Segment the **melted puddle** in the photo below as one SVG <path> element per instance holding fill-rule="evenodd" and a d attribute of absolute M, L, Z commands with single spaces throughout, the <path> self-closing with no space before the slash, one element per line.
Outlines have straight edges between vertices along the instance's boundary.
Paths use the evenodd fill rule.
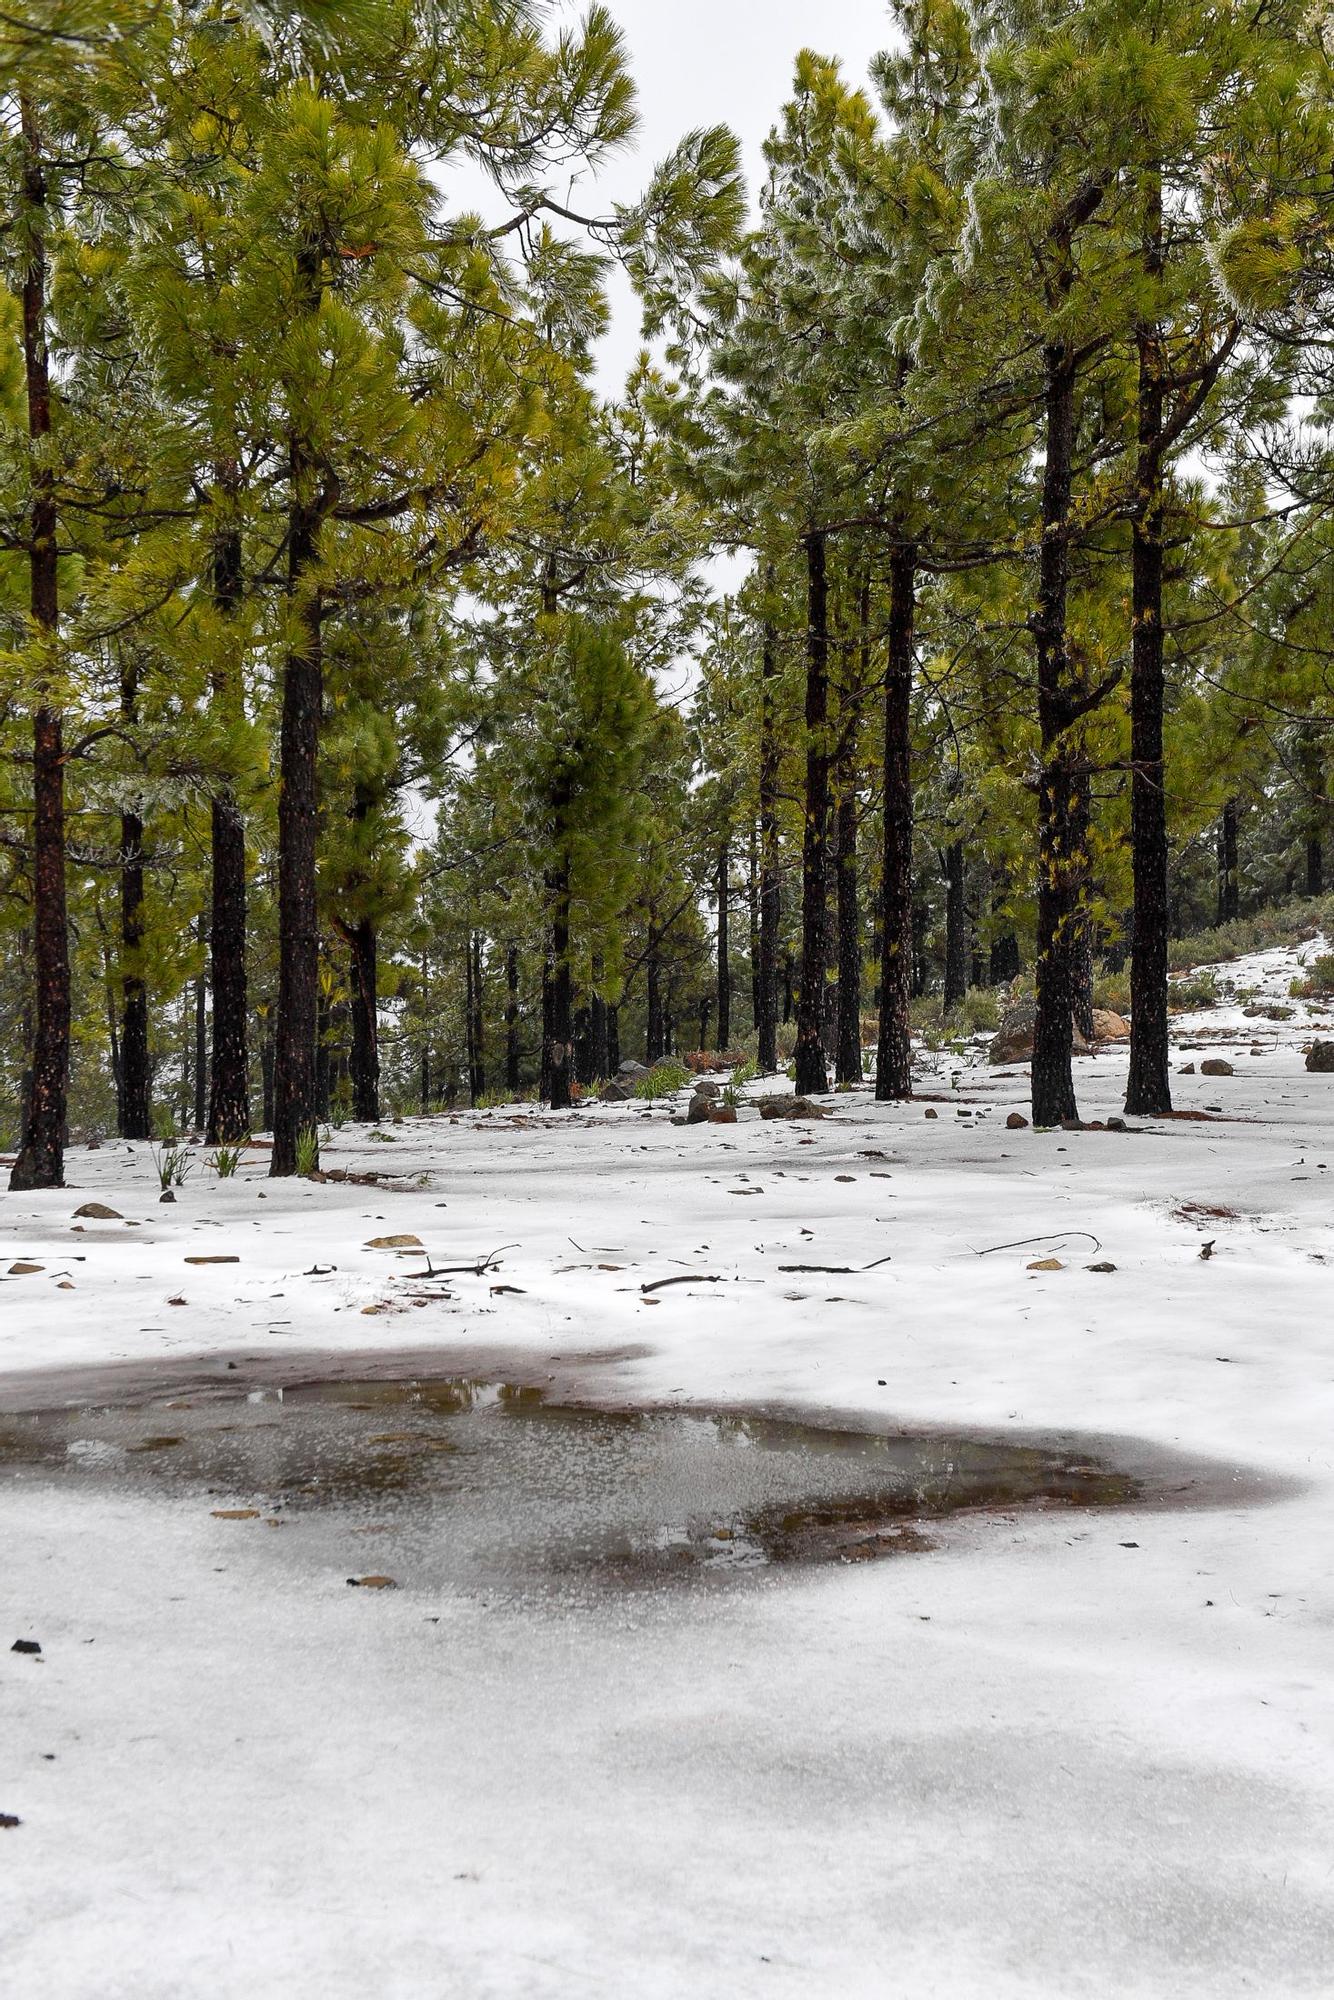
<path fill-rule="evenodd" d="M 324 1382 L 0 1418 L 0 1476 L 203 1496 L 220 1517 L 291 1527 L 306 1557 L 434 1588 L 523 1587 L 598 1576 L 628 1582 L 793 1563 L 862 1559 L 926 1546 L 922 1525 L 963 1510 L 1063 1505 L 1124 1506 L 1144 1496 L 1140 1479 L 1074 1450 L 937 1435 L 880 1435 L 764 1416 L 684 1410 L 609 1410 L 549 1402 L 540 1389 L 456 1377 L 448 1380 Z"/>

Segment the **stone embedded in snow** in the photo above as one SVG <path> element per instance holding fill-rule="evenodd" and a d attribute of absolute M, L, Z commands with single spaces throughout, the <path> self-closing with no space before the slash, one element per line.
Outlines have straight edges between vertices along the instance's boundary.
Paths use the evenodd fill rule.
<path fill-rule="evenodd" d="M 1059 1259 L 1053 1258 L 1032 1261 L 1027 1267 L 1029 1271 L 1039 1272 L 1062 1271 L 1065 1267 Z"/>
<path fill-rule="evenodd" d="M 1131 1032 L 1129 1022 L 1121 1015 L 1110 1010 L 1094 1009 L 1092 1016 L 1096 1041 L 1107 1041 L 1114 1042 L 1129 1041 Z"/>
<path fill-rule="evenodd" d="M 211 1517 L 219 1520 L 236 1521 L 253 1520 L 261 1517 L 259 1508 L 241 1508 L 239 1509 L 221 1509 L 211 1510 Z"/>
<path fill-rule="evenodd" d="M 1014 1111 L 1009 1114 L 1006 1121 L 1007 1129 L 1014 1131 L 1028 1129 L 1030 1121 L 1021 1113 Z"/>
<path fill-rule="evenodd" d="M 598 1094 L 598 1101 L 602 1103 L 618 1103 L 630 1101 L 631 1092 L 625 1086 L 611 1079 L 603 1085 Z"/>
<path fill-rule="evenodd" d="M 694 1094 L 697 1098 L 706 1099 L 718 1099 L 721 1095 L 721 1088 L 716 1082 L 705 1080 L 697 1083 L 694 1087 Z"/>
<path fill-rule="evenodd" d="M 227 1254 L 216 1254 L 212 1255 L 187 1255 L 184 1260 L 187 1265 L 198 1266 L 239 1264 L 240 1260 L 239 1255 Z"/>
<path fill-rule="evenodd" d="M 1101 1274 L 1110 1274 L 1116 1272 L 1117 1266 L 1111 1262 L 1099 1262 L 1088 1265 L 1086 1269 L 1091 1272 Z"/>
<path fill-rule="evenodd" d="M 360 1577 L 347 1577 L 348 1586 L 376 1590 L 396 1589 L 398 1586 L 395 1580 L 385 1575 L 374 1574 Z"/>
<path fill-rule="evenodd" d="M 14 1276 L 30 1275 L 40 1273 L 45 1269 L 41 1264 L 23 1261 L 18 1261 L 10 1265 L 7 1275 Z"/>
<path fill-rule="evenodd" d="M 1309 1073 L 1334 1073 L 1334 1043 L 1316 1041 L 1306 1056 L 1305 1068 Z"/>
<path fill-rule="evenodd" d="M 388 1249 L 419 1249 L 424 1247 L 420 1238 L 412 1234 L 393 1234 L 372 1239 L 365 1244 L 364 1248 L 381 1250 Z"/>
<path fill-rule="evenodd" d="M 710 1109 L 709 1114 L 709 1123 L 717 1125 L 734 1125 L 738 1123 L 737 1110 L 733 1107 L 724 1106 Z"/>
<path fill-rule="evenodd" d="M 18 1639 L 11 1645 L 11 1652 L 19 1654 L 35 1656 L 42 1654 L 42 1648 L 40 1642 L 27 1639 Z"/>
<path fill-rule="evenodd" d="M 620 1064 L 617 1071 L 617 1077 L 633 1081 L 650 1073 L 646 1066 L 632 1059 L 627 1059 Z"/>
<path fill-rule="evenodd" d="M 1178 1071 L 1178 1075 L 1192 1075 L 1196 1074 L 1196 1067 L 1192 1062 L 1181 1066 Z"/>
<path fill-rule="evenodd" d="M 1200 1067 L 1200 1073 L 1205 1076 L 1216 1077 L 1229 1077 L 1235 1075 L 1235 1069 L 1231 1064 L 1220 1058 L 1213 1058 L 1203 1062 Z"/>
<path fill-rule="evenodd" d="M 770 1097 L 758 1101 L 761 1118 L 765 1120 L 817 1120 L 827 1116 L 826 1111 L 804 1096 Z"/>
<path fill-rule="evenodd" d="M 937 1120 L 939 1115 L 937 1111 L 934 1107 L 928 1107 L 924 1113 L 925 1120 Z"/>
<path fill-rule="evenodd" d="M 75 1211 L 75 1218 L 99 1220 L 124 1220 L 122 1213 L 98 1201 L 89 1201 Z"/>
<path fill-rule="evenodd" d="M 710 1100 L 695 1095 L 691 1101 L 688 1108 L 685 1122 L 689 1126 L 699 1125 L 709 1121 L 712 1106 Z"/>
<path fill-rule="evenodd" d="M 988 1051 L 989 1062 L 999 1065 L 1032 1060 L 1037 1013 L 1036 1002 L 1024 1000 L 1013 1004 L 1005 1013 L 999 1030 Z M 1087 1053 L 1090 1046 L 1072 1021 L 1072 1048 L 1075 1053 Z"/>

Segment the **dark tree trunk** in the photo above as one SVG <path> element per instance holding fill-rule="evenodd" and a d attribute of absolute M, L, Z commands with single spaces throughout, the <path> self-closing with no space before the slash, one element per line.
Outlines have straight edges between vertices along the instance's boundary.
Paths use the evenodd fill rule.
<path fill-rule="evenodd" d="M 378 1123 L 380 1116 L 380 1066 L 378 1036 L 378 934 L 372 919 L 364 917 L 346 932 L 349 951 L 351 1038 L 350 1072 L 352 1095 L 352 1115 L 357 1122 Z"/>
<path fill-rule="evenodd" d="M 1044 350 L 1046 455 L 1042 494 L 1043 528 L 1037 606 L 1034 621 L 1042 759 L 1038 797 L 1038 892 L 1036 1017 L 1032 1069 L 1032 1117 L 1036 1126 L 1050 1127 L 1077 1116 L 1072 1070 L 1073 988 L 1072 967 L 1075 936 L 1081 912 L 1082 850 L 1079 838 L 1078 699 L 1067 643 L 1067 612 L 1077 364 L 1069 346 L 1061 342 Z"/>
<path fill-rule="evenodd" d="M 858 876 L 858 806 L 857 761 L 862 706 L 870 680 L 870 583 L 865 579 L 859 591 L 857 665 L 855 680 L 845 690 L 841 711 L 836 785 L 835 840 L 835 887 L 837 988 L 834 1047 L 836 1081 L 842 1084 L 862 1083 L 861 1028 L 862 978 L 861 919 Z"/>
<path fill-rule="evenodd" d="M 550 1059 L 553 1034 L 554 1004 L 554 981 L 553 962 L 548 939 L 548 949 L 544 952 L 541 994 L 541 1030 L 538 1092 L 540 1101 L 548 1103 L 551 1093 L 551 1080 Z"/>
<path fill-rule="evenodd" d="M 946 945 L 943 1000 L 946 1012 L 953 1012 L 966 998 L 968 978 L 969 940 L 966 902 L 965 853 L 962 842 L 953 842 L 944 852 L 944 868 L 947 889 L 946 910 Z"/>
<path fill-rule="evenodd" d="M 1070 955 L 1073 1025 L 1086 1042 L 1094 1041 L 1094 969 L 1096 928 L 1091 908 L 1090 864 L 1092 819 L 1092 786 L 1090 773 L 1080 771 L 1077 781 L 1075 834 L 1076 850 L 1081 859 L 1080 903 L 1072 926 Z"/>
<path fill-rule="evenodd" d="M 469 1080 L 469 1101 L 475 1106 L 476 1096 L 475 1086 L 476 1070 L 474 1041 L 475 1015 L 473 941 L 472 932 L 468 932 L 464 940 L 465 962 L 465 1003 L 464 1010 L 465 1054 Z"/>
<path fill-rule="evenodd" d="M 1321 833 L 1309 833 L 1306 844 L 1306 885 L 1305 892 L 1308 897 L 1317 898 L 1323 895 L 1323 841 Z"/>
<path fill-rule="evenodd" d="M 142 973 L 144 878 L 143 821 L 135 811 L 122 812 L 120 838 L 121 961 L 121 1069 L 120 1136 L 134 1141 L 151 1138 L 150 1073 L 147 988 Z"/>
<path fill-rule="evenodd" d="M 592 1026 L 590 1005 L 586 1002 L 575 1007 L 573 1021 L 574 1077 L 581 1086 L 589 1086 L 594 1080 L 592 1049 Z"/>
<path fill-rule="evenodd" d="M 272 1132 L 275 1116 L 275 1053 L 272 1005 L 263 1008 L 262 1019 L 260 1057 L 262 1112 L 264 1128 Z"/>
<path fill-rule="evenodd" d="M 1226 801 L 1219 825 L 1217 849 L 1218 867 L 1218 921 L 1219 925 L 1236 920 L 1240 912 L 1238 809 L 1237 800 L 1233 798 Z"/>
<path fill-rule="evenodd" d="M 35 1011 L 31 1070 L 20 1147 L 8 1184 L 14 1192 L 62 1186 L 70 1048 L 70 976 L 66 898 L 63 722 L 60 711 L 41 695 L 33 714 L 33 943 Z M 21 307 L 28 430 L 35 449 L 29 516 L 29 604 L 39 648 L 54 642 L 59 617 L 57 508 L 52 474 L 41 456 L 51 425 L 50 375 L 46 333 L 46 185 L 40 137 L 31 105 L 20 101 L 23 202 L 27 232 L 21 289 Z"/>
<path fill-rule="evenodd" d="M 713 999 L 706 995 L 700 998 L 697 1011 L 698 1049 L 702 1052 L 709 1048 L 709 1026 L 713 1011 Z"/>
<path fill-rule="evenodd" d="M 607 1070 L 609 1075 L 615 1076 L 619 1070 L 621 1061 L 619 1022 L 619 1006 L 607 1005 Z"/>
<path fill-rule="evenodd" d="M 419 1065 L 419 1104 L 422 1117 L 428 1116 L 431 1110 L 433 1078 L 430 1046 L 429 1005 L 430 1001 L 429 958 L 424 951 L 421 963 L 422 1032 Z"/>
<path fill-rule="evenodd" d="M 1017 937 L 1011 928 L 1004 927 L 1004 907 L 1010 892 L 1008 880 L 993 885 L 991 905 L 993 936 L 990 948 L 989 979 L 992 986 L 1007 984 L 1014 980 L 1021 970 L 1021 956 Z"/>
<path fill-rule="evenodd" d="M 796 970 L 791 952 L 785 952 L 783 956 L 783 1025 L 789 1025 L 792 1021 L 795 1013 L 796 999 L 795 988 Z"/>
<path fill-rule="evenodd" d="M 837 976 L 839 962 L 838 908 L 838 855 L 837 851 L 838 815 L 831 788 L 827 837 L 824 903 L 824 956 L 825 974 L 821 1012 L 821 1041 L 827 1068 L 836 1061 L 839 1007 Z"/>
<path fill-rule="evenodd" d="M 759 845 L 757 828 L 753 820 L 748 827 L 747 850 L 747 880 L 746 884 L 749 948 L 752 1026 L 758 1026 L 760 1015 L 759 956 L 760 922 L 760 901 L 759 882 L 760 878 Z"/>
<path fill-rule="evenodd" d="M 142 820 L 136 804 L 122 811 L 120 824 L 121 1074 L 119 1136 L 134 1141 L 151 1137 L 151 1084 L 147 987 L 143 975 L 145 869 Z M 132 743 L 138 717 L 136 676 L 132 665 L 121 670 L 121 724 Z"/>
<path fill-rule="evenodd" d="M 971 899 L 966 903 L 966 918 L 970 942 L 969 983 L 972 988 L 983 989 L 988 985 L 988 954 L 982 940 L 985 917 L 984 912 L 989 909 L 991 897 L 991 867 L 984 854 L 975 864 L 971 872 L 973 886 Z"/>
<path fill-rule="evenodd" d="M 1012 932 L 1006 932 L 996 938 L 991 947 L 989 966 L 990 981 L 993 986 L 1008 984 L 1017 977 L 1022 969 L 1022 961 L 1017 936 Z"/>
<path fill-rule="evenodd" d="M 1162 439 L 1165 394 L 1161 349 L 1156 333 L 1146 330 L 1139 334 L 1137 490 L 1132 528 L 1132 662 L 1131 711 L 1133 903 L 1131 977 L 1131 1036 L 1126 1111 L 1132 1115 L 1150 1116 L 1171 1112 L 1168 989 L 1169 956 L 1168 857 L 1164 755 L 1163 579 L 1164 575 Z M 1156 228 L 1161 263 L 1161 212 Z"/>
<path fill-rule="evenodd" d="M 334 1015 L 328 994 L 321 984 L 317 1000 L 316 1021 L 316 1104 L 318 1119 L 327 1121 L 331 1113 L 332 1053 Z"/>
<path fill-rule="evenodd" d="M 484 994 L 481 936 L 473 931 L 468 939 L 468 976 L 467 980 L 468 1012 L 467 1036 L 468 1048 L 470 1101 L 475 1106 L 486 1090 Z"/>
<path fill-rule="evenodd" d="M 321 603 L 310 576 L 319 554 L 320 515 L 306 497 L 313 474 L 298 443 L 291 450 L 292 501 L 288 525 L 288 590 L 295 631 L 284 666 L 280 751 L 279 821 L 279 985 L 275 1053 L 274 1141 L 270 1173 L 277 1177 L 296 1173 L 300 1141 L 317 1148 L 318 1110 L 316 1065 L 319 945 L 316 862 L 318 812 L 317 767 L 323 693 Z"/>
<path fill-rule="evenodd" d="M 837 1017 L 836 1078 L 839 1083 L 858 1084 L 862 1081 L 861 1032 L 861 928 L 858 874 L 858 811 L 855 791 L 848 789 L 840 797 L 837 819 L 838 1013 Z"/>
<path fill-rule="evenodd" d="M 896 541 L 890 554 L 890 601 L 885 703 L 882 846 L 880 1006 L 875 1097 L 881 1101 L 904 1100 L 912 1096 L 910 1005 L 914 987 L 913 808 L 911 760 L 911 724 L 916 584 L 916 550 L 910 543 Z"/>
<path fill-rule="evenodd" d="M 822 1035 L 826 977 L 826 904 L 829 807 L 828 684 L 828 596 L 825 536 L 815 531 L 806 537 L 808 601 L 805 719 L 807 738 L 803 862 L 802 957 L 797 1013 L 796 1088 L 801 1095 L 822 1094 L 829 1086 Z"/>
<path fill-rule="evenodd" d="M 212 1143 L 240 1141 L 250 1133 L 247 1025 L 248 993 L 246 950 L 247 899 L 245 821 L 232 784 L 225 782 L 218 786 L 211 804 L 211 890 L 210 939 L 212 999 L 212 1057 L 207 1137 Z M 213 602 L 226 618 L 236 613 L 243 590 L 241 532 L 227 525 L 216 537 L 213 559 Z M 239 666 L 231 662 L 215 683 L 214 698 L 225 712 L 241 705 Z M 221 484 L 232 483 L 225 471 Z"/>
<path fill-rule="evenodd" d="M 250 1121 L 247 1030 L 248 988 L 246 958 L 246 853 L 244 821 L 231 790 L 225 788 L 212 801 L 211 952 L 212 984 L 212 1073 L 207 1135 L 211 1142 L 236 1142 L 249 1135 Z"/>
<path fill-rule="evenodd" d="M 600 994 L 593 992 L 589 1007 L 589 1035 L 590 1081 L 604 1081 L 610 1073 L 609 1026 L 609 1007 Z"/>
<path fill-rule="evenodd" d="M 201 967 L 194 984 L 195 1032 L 194 1098 L 192 1130 L 203 1135 L 206 1120 L 208 1091 L 207 949 L 206 922 L 202 914 L 198 921 L 198 937 L 201 948 Z"/>
<path fill-rule="evenodd" d="M 547 884 L 552 910 L 550 968 L 549 1030 L 544 1065 L 548 1078 L 547 1098 L 552 1109 L 568 1109 L 572 1102 L 573 1066 L 573 984 L 570 954 L 571 936 L 571 897 L 569 864 L 548 874 Z"/>
<path fill-rule="evenodd" d="M 730 919 L 730 846 L 725 842 L 718 856 L 716 879 L 718 914 L 717 957 L 717 1049 L 724 1053 L 730 1045 L 731 1033 Z"/>
<path fill-rule="evenodd" d="M 779 934 L 781 926 L 781 893 L 779 871 L 779 791 L 781 747 L 778 740 L 776 712 L 777 650 L 774 629 L 766 622 L 763 638 L 759 788 L 760 822 L 759 952 L 757 974 L 757 1001 L 758 1061 L 761 1072 L 771 1074 L 778 1069 L 777 1039 Z M 790 1001 L 784 1019 L 790 1018 Z"/>
<path fill-rule="evenodd" d="M 645 963 L 646 981 L 646 1044 L 645 1061 L 650 1068 L 666 1054 L 667 1037 L 662 988 L 662 969 L 659 955 L 660 940 L 651 911 L 648 920 L 648 937 Z"/>
<path fill-rule="evenodd" d="M 506 1039 L 506 1088 L 512 1099 L 517 1097 L 521 1087 L 521 1059 L 519 1035 L 519 957 L 517 947 L 511 944 L 507 949 L 505 962 L 506 980 L 506 1002 L 505 1017 Z"/>

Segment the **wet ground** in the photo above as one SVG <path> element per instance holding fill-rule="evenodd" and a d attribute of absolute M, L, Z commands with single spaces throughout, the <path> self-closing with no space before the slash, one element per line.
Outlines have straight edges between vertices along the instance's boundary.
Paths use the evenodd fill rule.
<path fill-rule="evenodd" d="M 1052 1506 L 1128 1506 L 1142 1497 L 1143 1482 L 1129 1472 L 1073 1449 L 939 1434 L 884 1435 L 747 1413 L 581 1407 L 553 1400 L 539 1387 L 456 1376 L 448 1379 L 311 1381 L 283 1386 L 212 1388 L 183 1395 L 0 1417 L 0 1478 L 93 1490 L 110 1485 L 202 1498 L 219 1517 L 295 1530 L 305 1558 L 333 1560 L 376 1578 L 434 1588 L 559 1588 L 592 1578 L 621 1582 L 759 1569 L 775 1564 L 857 1560 L 927 1547 L 929 1523 L 962 1510 Z"/>

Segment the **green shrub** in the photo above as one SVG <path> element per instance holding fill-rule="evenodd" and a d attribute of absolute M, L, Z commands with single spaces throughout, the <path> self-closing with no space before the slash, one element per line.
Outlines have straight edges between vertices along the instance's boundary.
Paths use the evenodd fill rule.
<path fill-rule="evenodd" d="M 317 1130 L 312 1127 L 298 1133 L 296 1143 L 296 1174 L 301 1177 L 309 1177 L 318 1170 L 319 1156 L 319 1138 Z"/>
<path fill-rule="evenodd" d="M 230 1178 L 236 1176 L 245 1148 L 245 1142 L 235 1144 L 219 1144 L 209 1163 L 219 1178 Z"/>
<path fill-rule="evenodd" d="M 1334 993 L 1334 954 L 1327 953 L 1317 957 L 1309 969 L 1308 977 L 1313 992 L 1322 995 Z"/>
<path fill-rule="evenodd" d="M 995 1033 L 1000 1024 L 1000 1001 L 996 990 L 985 988 L 973 988 L 968 991 L 960 1008 L 957 1017 L 966 1031 L 970 1033 L 986 1032 Z"/>
<path fill-rule="evenodd" d="M 180 1145 L 172 1145 L 154 1149 L 152 1157 L 161 1188 L 165 1191 L 172 1188 L 182 1186 L 195 1164 L 185 1147 Z"/>
<path fill-rule="evenodd" d="M 634 1093 L 636 1097 L 650 1101 L 675 1094 L 692 1081 L 691 1071 L 685 1064 L 674 1058 L 669 1058 L 658 1062 L 648 1074 L 635 1082 Z"/>
<path fill-rule="evenodd" d="M 977 1033 L 994 1033 L 1000 1025 L 1003 994 L 999 989 L 971 988 L 957 1008 L 947 1014 L 940 994 L 920 996 L 910 1003 L 910 1026 L 930 1050 L 947 1047 Z"/>
<path fill-rule="evenodd" d="M 1297 944 L 1322 929 L 1327 935 L 1334 930 L 1334 894 L 1323 898 L 1298 900 L 1264 909 L 1199 933 L 1169 941 L 1169 966 L 1174 971 L 1215 963 L 1280 946 Z"/>
<path fill-rule="evenodd" d="M 731 1075 L 729 1089 L 738 1092 L 746 1085 L 760 1078 L 759 1062 L 748 1060 L 735 1068 Z"/>
<path fill-rule="evenodd" d="M 1169 1001 L 1172 1006 L 1179 1009 L 1207 1008 L 1216 1005 L 1219 997 L 1216 972 L 1207 967 L 1197 972 L 1172 980 L 1169 987 Z"/>

